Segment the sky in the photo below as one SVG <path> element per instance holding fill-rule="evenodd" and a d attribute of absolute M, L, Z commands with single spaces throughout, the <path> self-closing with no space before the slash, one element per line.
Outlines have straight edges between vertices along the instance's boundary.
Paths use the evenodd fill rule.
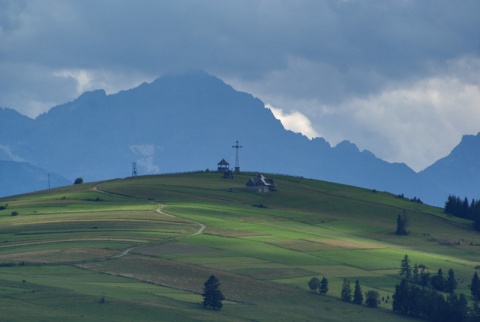
<path fill-rule="evenodd" d="M 103 88 L 110 94 L 139 85 L 168 73 L 201 69 L 220 78 L 238 90 L 250 93 L 262 100 L 287 129 L 302 133 L 308 137 L 322 137 L 334 146 L 345 139 L 389 162 L 403 162 L 418 172 L 446 155 L 459 143 L 463 135 L 480 133 L 480 1 L 476 0 L 310 0 L 244 0 L 240 1 L 212 0 L 134 0 L 0 0 L 0 107 L 12 108 L 23 114 L 33 118 L 59 104 L 73 100 L 85 91 Z"/>

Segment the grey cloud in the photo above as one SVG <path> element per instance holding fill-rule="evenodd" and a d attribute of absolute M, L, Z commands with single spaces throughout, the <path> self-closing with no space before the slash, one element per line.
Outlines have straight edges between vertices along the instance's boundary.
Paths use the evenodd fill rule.
<path fill-rule="evenodd" d="M 287 112 L 297 110 L 308 116 L 319 133 L 329 133 L 331 137 L 349 138 L 346 131 L 325 128 L 325 106 L 329 106 L 331 119 L 344 117 L 342 105 L 357 99 L 367 99 L 394 88 L 410 87 L 414 83 L 439 75 L 455 77 L 479 87 L 478 74 L 470 72 L 480 54 L 480 2 L 476 0 L 457 1 L 453 0 L 374 0 L 368 1 L 324 0 L 275 1 L 271 0 L 219 1 L 208 0 L 200 1 L 175 0 L 167 1 L 109 1 L 42 0 L 18 1 L 0 0 L 0 106 L 15 107 L 27 115 L 76 97 L 78 85 L 74 79 L 58 76 L 61 70 L 87 70 L 93 78 L 86 88 L 101 86 L 109 80 L 111 91 L 137 83 L 142 76 L 147 81 L 168 71 L 187 69 L 203 69 L 226 80 Z M 362 132 L 366 139 L 370 134 L 368 129 Z M 384 145 L 383 139 L 375 138 Z"/>

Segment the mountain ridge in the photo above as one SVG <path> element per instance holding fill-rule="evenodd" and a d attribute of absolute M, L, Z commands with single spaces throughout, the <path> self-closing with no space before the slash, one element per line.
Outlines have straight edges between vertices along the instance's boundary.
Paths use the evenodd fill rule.
<path fill-rule="evenodd" d="M 49 111 L 30 121 L 19 118 L 23 131 L 10 133 L 4 130 L 0 146 L 6 147 L 21 159 L 45 169 L 52 170 L 69 178 L 83 177 L 86 181 L 90 181 L 130 176 L 132 162 L 136 162 L 140 174 L 149 174 L 214 169 L 217 162 L 224 158 L 233 166 L 235 155 L 232 145 L 238 139 L 243 147 L 240 152 L 241 169 L 297 175 L 407 195 L 411 197 L 415 196 L 430 203 L 439 205 L 451 192 L 448 185 L 438 183 L 433 170 L 425 171 L 421 176 L 403 163 L 389 163 L 375 156 L 371 151 L 359 149 L 354 143 L 345 140 L 333 147 L 323 138 L 309 139 L 302 135 L 285 129 L 263 102 L 249 93 L 239 92 L 221 80 L 202 71 L 195 71 L 189 73 L 163 76 L 134 88 L 107 95 L 103 89 L 84 93 L 74 100 L 54 107 Z"/>

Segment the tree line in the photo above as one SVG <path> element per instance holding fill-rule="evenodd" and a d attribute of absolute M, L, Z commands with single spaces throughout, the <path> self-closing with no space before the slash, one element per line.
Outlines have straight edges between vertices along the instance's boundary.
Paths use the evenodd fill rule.
<path fill-rule="evenodd" d="M 432 276 L 423 264 L 411 266 L 408 256 L 406 254 L 401 263 L 400 272 L 402 279 L 400 283 L 396 285 L 392 306 L 393 311 L 397 313 L 414 317 L 421 318 L 431 321 L 445 322 L 456 321 L 461 322 L 480 321 L 480 310 L 479 306 L 480 294 L 480 282 L 477 272 L 474 273 L 470 286 L 471 294 L 473 298 L 473 306 L 469 307 L 467 297 L 463 294 L 457 295 L 455 291 L 457 287 L 457 282 L 453 269 L 449 269 L 447 278 L 444 277 L 442 269 L 438 269 L 437 274 Z M 448 293 L 446 298 L 439 292 L 444 292 Z"/>
<path fill-rule="evenodd" d="M 474 199 L 470 202 L 467 197 L 463 198 L 463 199 L 457 196 L 449 195 L 444 207 L 444 212 L 453 216 L 466 219 L 472 220 L 474 223 L 474 227 L 478 230 L 480 230 L 480 200 L 476 200 Z"/>
<path fill-rule="evenodd" d="M 344 278 L 340 297 L 342 301 L 349 302 L 359 305 L 363 304 L 365 300 L 366 305 L 370 307 L 376 307 L 378 304 L 379 292 L 372 290 L 366 292 L 364 297 L 359 280 L 356 280 L 354 290 L 352 295 L 351 282 L 347 279 Z M 310 289 L 313 293 L 317 293 L 324 295 L 328 293 L 328 279 L 324 276 L 321 281 L 318 277 L 312 277 L 308 283 Z"/>
<path fill-rule="evenodd" d="M 393 311 L 400 314 L 437 322 L 445 322 L 456 321 L 461 322 L 480 321 L 480 279 L 477 272 L 474 273 L 469 287 L 473 300 L 473 307 L 469 306 L 467 297 L 463 294 L 457 295 L 455 291 L 458 284 L 453 269 L 448 270 L 448 276 L 444 278 L 442 269 L 438 269 L 437 274 L 432 276 L 424 264 L 416 264 L 412 266 L 409 258 L 406 254 L 401 262 L 399 273 L 402 277 L 401 282 L 396 285 L 392 304 Z M 373 289 L 363 293 L 359 280 L 355 281 L 353 292 L 350 280 L 344 277 L 342 285 L 340 297 L 342 301 L 360 305 L 364 303 L 370 307 L 378 307 L 380 294 Z M 225 298 L 220 288 L 221 284 L 217 276 L 211 275 L 204 284 L 202 306 L 219 311 L 223 306 L 222 302 Z M 328 280 L 325 276 L 322 279 L 313 276 L 308 283 L 310 290 L 315 293 L 325 295 L 329 292 Z M 440 292 L 448 293 L 446 299 Z M 388 304 L 389 296 L 386 298 Z"/>
<path fill-rule="evenodd" d="M 437 322 L 476 322 L 480 321 L 480 279 L 476 271 L 469 286 L 474 305 L 470 306 L 466 294 L 455 294 L 458 284 L 453 268 L 449 270 L 445 277 L 442 268 L 438 269 L 436 274 L 431 274 L 424 264 L 411 264 L 409 257 L 405 255 L 401 262 L 399 274 L 403 278 L 395 287 L 395 291 L 392 297 L 392 309 L 395 313 Z M 368 290 L 365 294 L 362 290 L 359 279 L 355 280 L 353 288 L 350 279 L 344 277 L 339 300 L 359 305 L 364 303 L 370 307 L 376 307 L 380 302 L 380 294 L 374 290 Z M 325 276 L 321 280 L 313 276 L 307 284 L 314 294 L 328 294 L 328 280 Z M 388 295 L 385 302 L 391 300 Z M 382 297 L 381 301 L 385 301 L 385 297 Z M 446 297 L 441 293 L 447 293 Z"/>

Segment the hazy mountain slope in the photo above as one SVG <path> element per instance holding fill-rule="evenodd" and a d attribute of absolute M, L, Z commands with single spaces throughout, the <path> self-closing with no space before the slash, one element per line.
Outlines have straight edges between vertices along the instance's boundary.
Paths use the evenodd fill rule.
<path fill-rule="evenodd" d="M 25 162 L 6 161 L 0 160 L 0 196 L 5 196 L 25 193 L 38 190 L 42 190 L 56 187 L 68 185 L 74 183 L 56 174 L 50 173 L 50 174 L 45 170 L 34 166 Z"/>
<path fill-rule="evenodd" d="M 140 173 L 182 171 L 215 168 L 217 162 L 226 157 L 233 167 L 235 151 L 231 147 L 237 139 L 243 147 L 240 152 L 241 168 L 262 171 L 279 172 L 307 176 L 383 189 L 394 189 L 392 185 L 383 183 L 386 177 L 397 177 L 400 171 L 402 181 L 414 180 L 414 173 L 404 165 L 389 164 L 366 152 L 360 152 L 354 145 L 346 143 L 332 149 L 322 138 L 311 141 L 305 137 L 285 130 L 261 101 L 248 94 L 237 92 L 220 80 L 199 71 L 185 75 L 163 77 L 150 84 L 144 84 L 134 89 L 108 96 L 102 91 L 87 93 L 75 101 L 55 108 L 37 119 L 36 147 L 42 146 L 49 151 L 62 151 L 62 159 L 51 158 L 47 155 L 25 150 L 22 154 L 30 153 L 28 158 L 36 158 L 42 166 L 65 173 L 69 171 L 74 176 L 83 176 L 87 178 L 108 178 L 128 175 L 132 161 L 138 161 Z"/>
<path fill-rule="evenodd" d="M 0 118 L 1 122 L 0 131 L 0 160 L 7 160 L 22 161 L 24 160 L 13 151 L 26 142 L 26 138 L 30 137 L 32 128 L 34 125 L 35 121 L 25 116 L 24 116 L 12 109 L 4 108 L 0 108 Z"/>
<path fill-rule="evenodd" d="M 480 197 L 480 133 L 476 135 L 465 135 L 457 147 L 455 147 L 449 155 L 439 160 L 418 174 L 422 180 L 428 180 L 433 182 L 434 186 L 446 192 L 444 198 L 438 201 L 438 203 L 446 201 L 448 194 L 453 194 L 462 197 L 467 197 L 471 200 L 474 197 L 477 201 Z"/>
<path fill-rule="evenodd" d="M 203 72 L 191 72 L 187 74 L 164 76 L 149 84 L 145 83 L 136 88 L 107 96 L 103 90 L 85 93 L 73 101 L 53 108 L 33 121 L 24 123 L 30 128 L 27 135 L 15 133 L 6 141 L 15 142 L 11 152 L 29 162 L 72 179 L 82 176 L 86 181 L 130 176 L 132 163 L 137 162 L 138 174 L 144 174 L 215 169 L 218 162 L 224 157 L 233 167 L 235 162 L 235 150 L 231 147 L 237 139 L 243 147 L 240 151 L 240 165 L 242 169 L 290 174 L 315 178 L 420 197 L 424 201 L 433 200 L 433 195 L 444 194 L 419 181 L 416 173 L 405 165 L 388 163 L 377 158 L 368 151 L 360 151 L 353 143 L 343 142 L 334 148 L 321 138 L 310 140 L 303 136 L 286 130 L 260 100 L 247 93 L 238 92 L 220 80 Z"/>

